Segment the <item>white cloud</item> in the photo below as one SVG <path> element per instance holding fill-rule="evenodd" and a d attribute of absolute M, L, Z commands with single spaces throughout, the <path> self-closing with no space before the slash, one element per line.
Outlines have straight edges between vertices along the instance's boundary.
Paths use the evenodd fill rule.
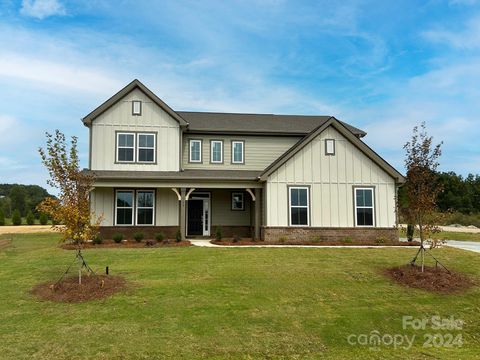
<path fill-rule="evenodd" d="M 66 14 L 66 11 L 63 5 L 57 0 L 23 0 L 21 10 L 20 8 L 20 13 L 25 16 L 33 17 L 39 19 L 43 19 L 47 17 L 54 16 L 61 16 Z"/>
<path fill-rule="evenodd" d="M 480 48 L 480 16 L 475 16 L 465 23 L 464 29 L 458 31 L 454 31 L 440 27 L 428 30 L 423 33 L 424 38 L 434 43 L 445 44 L 451 47 L 461 49 L 475 49 Z"/>

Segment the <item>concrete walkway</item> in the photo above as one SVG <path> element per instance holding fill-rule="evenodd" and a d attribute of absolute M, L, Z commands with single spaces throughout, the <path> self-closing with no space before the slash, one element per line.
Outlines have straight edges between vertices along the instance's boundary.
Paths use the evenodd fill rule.
<path fill-rule="evenodd" d="M 480 242 L 462 241 L 452 240 L 448 240 L 445 245 L 451 247 L 474 252 L 479 253 L 480 253 Z"/>
<path fill-rule="evenodd" d="M 219 245 L 211 243 L 209 239 L 188 239 L 194 246 L 203 247 L 229 248 L 412 248 L 408 246 L 381 246 L 359 245 L 358 246 L 352 245 Z"/>

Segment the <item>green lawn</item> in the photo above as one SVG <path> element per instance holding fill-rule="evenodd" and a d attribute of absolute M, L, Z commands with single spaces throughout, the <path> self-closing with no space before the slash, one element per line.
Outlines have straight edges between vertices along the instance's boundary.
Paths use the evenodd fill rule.
<path fill-rule="evenodd" d="M 71 261 L 74 253 L 57 247 L 57 234 L 36 234 L 32 235 L 1 236 L 12 239 L 12 246 L 0 248 L 0 359 L 65 359 L 234 358 L 248 359 L 267 358 L 335 359 L 392 358 L 400 359 L 461 358 L 476 358 L 480 352 L 480 289 L 476 288 L 462 295 L 437 295 L 392 284 L 379 273 L 386 267 L 404 264 L 413 256 L 415 249 L 302 249 L 203 248 L 111 249 L 85 251 L 85 257 L 94 269 L 100 270 L 109 264 L 112 274 L 122 274 L 134 285 L 126 292 L 104 300 L 78 304 L 64 304 L 39 301 L 28 292 L 35 283 L 56 279 Z M 459 348 L 422 348 L 425 333 L 447 333 L 428 329 L 424 331 L 402 330 L 402 315 L 418 318 L 434 315 L 459 318 L 466 322 L 462 331 L 464 345 Z M 346 343 L 350 334 L 370 334 L 374 329 L 382 334 L 418 336 L 413 346 L 409 351 L 383 346 L 379 352 Z M 434 250 L 436 256 L 451 268 L 480 277 L 480 257 L 476 254 L 448 248 Z"/>
<path fill-rule="evenodd" d="M 450 240 L 467 241 L 471 241 L 480 242 L 480 233 L 472 233 L 458 232 L 442 231 L 438 233 L 436 233 L 432 236 L 437 239 Z M 406 230 L 404 229 L 399 229 L 399 236 L 404 238 L 405 236 L 406 238 Z M 418 231 L 416 229 L 415 233 L 415 237 L 419 237 Z"/>

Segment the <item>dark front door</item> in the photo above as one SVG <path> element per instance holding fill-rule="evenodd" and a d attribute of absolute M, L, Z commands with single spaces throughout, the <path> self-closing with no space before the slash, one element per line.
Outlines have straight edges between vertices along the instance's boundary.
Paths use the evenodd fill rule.
<path fill-rule="evenodd" d="M 202 220 L 203 212 L 203 200 L 188 200 L 188 235 L 203 235 L 203 218 Z"/>

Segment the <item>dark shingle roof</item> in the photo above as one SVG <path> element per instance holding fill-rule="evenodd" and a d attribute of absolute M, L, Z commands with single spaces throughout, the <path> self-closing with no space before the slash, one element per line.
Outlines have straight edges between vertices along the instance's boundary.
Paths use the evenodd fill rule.
<path fill-rule="evenodd" d="M 211 132 L 226 133 L 230 132 L 237 133 L 270 133 L 300 135 L 306 135 L 329 120 L 330 116 L 285 115 L 265 114 L 231 113 L 202 112 L 176 111 L 181 117 L 189 123 L 187 132 Z M 366 136 L 365 132 L 348 124 L 341 122 L 353 133 L 359 137 Z"/>
<path fill-rule="evenodd" d="M 92 173 L 97 180 L 116 180 L 120 179 L 125 180 L 189 180 L 235 180 L 244 181 L 257 180 L 262 171 L 238 170 L 213 170 L 187 169 L 183 171 L 128 171 L 106 170 L 89 170 L 85 169 L 84 171 Z"/>

